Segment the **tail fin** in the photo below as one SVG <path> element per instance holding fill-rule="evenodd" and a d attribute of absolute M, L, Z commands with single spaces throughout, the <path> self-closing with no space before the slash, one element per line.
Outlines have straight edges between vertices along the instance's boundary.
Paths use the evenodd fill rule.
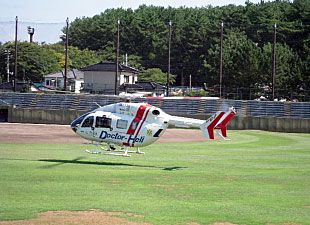
<path fill-rule="evenodd" d="M 236 111 L 234 107 L 231 107 L 224 115 L 222 118 L 215 127 L 215 129 L 217 129 L 220 136 L 224 139 L 228 138 L 227 137 L 227 126 L 228 124 L 231 120 L 236 114 Z"/>
<path fill-rule="evenodd" d="M 214 139 L 214 129 L 220 129 L 221 131 L 220 136 L 225 137 L 227 137 L 227 125 L 234 116 L 236 113 L 234 107 L 230 107 L 228 111 L 224 112 L 223 111 L 219 111 L 213 115 L 203 124 L 200 127 L 204 135 L 207 139 Z"/>
<path fill-rule="evenodd" d="M 200 126 L 200 128 L 202 131 L 206 139 L 214 139 L 214 129 L 215 127 L 218 123 L 225 113 L 226 112 L 219 111 L 218 112 L 211 116 L 205 123 Z"/>

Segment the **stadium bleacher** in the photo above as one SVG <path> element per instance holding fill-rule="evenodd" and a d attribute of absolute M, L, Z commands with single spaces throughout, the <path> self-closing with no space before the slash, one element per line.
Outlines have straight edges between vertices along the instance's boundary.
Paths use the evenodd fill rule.
<path fill-rule="evenodd" d="M 310 118 L 310 102 L 282 102 L 260 101 L 248 100 L 250 101 L 232 100 L 202 99 L 196 98 L 191 99 L 183 98 L 135 98 L 130 102 L 146 102 L 151 105 L 162 108 L 166 113 L 173 114 L 212 114 L 219 110 L 223 110 L 233 105 L 240 114 L 255 117 L 281 117 L 304 118 Z M 63 94 L 43 94 L 21 93 L 0 93 L 0 105 L 9 105 L 14 106 L 17 108 L 26 108 L 59 109 L 83 110 L 84 111 L 96 109 L 98 105 L 102 106 L 122 101 L 123 99 L 111 96 L 97 95 L 85 95 Z"/>
<path fill-rule="evenodd" d="M 217 110 L 217 108 L 219 100 L 207 100 L 206 103 L 204 113 L 207 114 L 214 114 Z"/>
<path fill-rule="evenodd" d="M 285 117 L 285 110 L 284 103 L 282 102 L 277 102 L 257 101 L 248 101 L 249 115 L 249 116 L 258 117 Z"/>
<path fill-rule="evenodd" d="M 17 94 L 13 93 L 1 93 L 0 98 L 1 99 L 0 104 L 6 104 L 14 106 L 20 108 L 28 108 L 36 96 L 36 94 L 21 93 Z"/>
<path fill-rule="evenodd" d="M 80 100 L 77 107 L 76 106 L 76 110 L 93 110 L 99 107 L 98 106 L 98 105 L 103 106 L 115 103 L 121 101 L 117 98 L 113 97 L 110 98 L 105 96 L 95 95 L 84 95 L 80 97 Z"/>
<path fill-rule="evenodd" d="M 70 109 L 72 106 L 74 102 L 77 97 L 76 95 L 49 94 L 42 94 L 44 95 L 39 95 L 39 98 L 37 98 L 36 103 L 31 106 L 37 108 L 54 109 Z"/>
<path fill-rule="evenodd" d="M 161 99 L 147 99 L 146 101 L 151 105 L 158 107 L 161 107 L 163 103 L 163 100 Z M 144 100 L 145 102 L 145 99 Z"/>
<path fill-rule="evenodd" d="M 182 99 L 180 102 L 180 99 L 164 99 L 161 108 L 163 110 L 167 113 L 187 114 L 197 114 L 200 107 L 200 99 Z"/>
<path fill-rule="evenodd" d="M 302 118 L 310 118 L 310 103 L 308 102 L 301 103 L 295 102 L 297 103 L 291 103 L 291 107 L 290 114 L 291 117 Z"/>

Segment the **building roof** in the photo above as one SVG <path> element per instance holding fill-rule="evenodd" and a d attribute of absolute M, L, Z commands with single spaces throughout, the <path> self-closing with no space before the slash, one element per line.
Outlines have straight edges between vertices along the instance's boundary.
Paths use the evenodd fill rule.
<path fill-rule="evenodd" d="M 158 84 L 154 82 L 149 82 L 145 81 L 147 82 L 137 82 L 134 84 L 127 84 L 125 83 L 120 86 L 120 90 L 134 90 L 139 91 L 137 90 L 152 91 L 163 91 L 167 88 L 165 86 Z"/>
<path fill-rule="evenodd" d="M 68 79 L 83 79 L 84 77 L 84 72 L 76 69 L 75 69 L 68 71 L 67 76 Z M 64 78 L 64 71 L 60 71 L 60 72 L 48 74 L 43 76 L 45 77 L 43 78 Z"/>
<path fill-rule="evenodd" d="M 116 70 L 116 68 L 115 63 L 111 62 L 105 62 L 101 61 L 101 62 L 94 64 L 86 66 L 80 69 L 83 71 L 110 71 L 115 72 Z M 135 73 L 139 73 L 139 71 L 131 67 L 126 66 L 121 64 L 119 64 L 119 71 Z"/>
<path fill-rule="evenodd" d="M 154 82 L 142 81 L 138 82 L 136 82 L 136 85 L 139 85 L 141 87 L 145 90 L 165 90 L 166 88 L 165 86 L 158 84 Z"/>
<path fill-rule="evenodd" d="M 132 89 L 137 90 L 142 90 L 144 89 L 140 86 L 136 84 L 134 84 L 122 83 L 124 84 L 120 85 L 119 89 L 122 90 Z"/>

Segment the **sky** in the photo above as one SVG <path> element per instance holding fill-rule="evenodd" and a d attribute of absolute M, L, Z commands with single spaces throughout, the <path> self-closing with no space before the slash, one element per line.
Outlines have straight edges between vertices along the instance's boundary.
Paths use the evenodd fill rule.
<path fill-rule="evenodd" d="M 15 33 L 15 17 L 18 16 L 18 40 L 24 41 L 29 39 L 29 36 L 27 32 L 27 27 L 30 26 L 35 28 L 34 41 L 39 42 L 54 43 L 60 41 L 59 37 L 62 33 L 61 30 L 65 25 L 65 23 L 67 16 L 71 22 L 76 18 L 87 17 L 91 17 L 112 8 L 125 8 L 137 9 L 141 4 L 168 7 L 168 6 L 175 7 L 185 6 L 186 7 L 202 7 L 210 5 L 215 6 L 222 6 L 230 4 L 240 5 L 244 5 L 246 0 L 173 0 L 154 0 L 150 1 L 144 0 L 72 0 L 0 0 L 0 42 L 4 43 L 8 41 L 14 41 Z M 250 0 L 250 2 L 256 3 L 260 2 L 260 0 Z"/>

